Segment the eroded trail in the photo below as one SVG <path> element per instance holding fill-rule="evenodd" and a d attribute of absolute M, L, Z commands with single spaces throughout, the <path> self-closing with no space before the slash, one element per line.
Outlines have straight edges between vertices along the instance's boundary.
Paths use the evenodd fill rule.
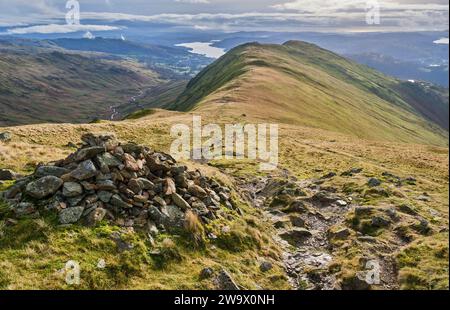
<path fill-rule="evenodd" d="M 284 251 L 283 258 L 286 272 L 294 289 L 312 289 L 329 290 L 338 289 L 335 277 L 328 272 L 330 264 L 333 258 L 329 241 L 330 235 L 330 228 L 342 222 L 350 208 L 349 204 L 341 197 L 321 189 L 313 180 L 297 181 L 280 181 L 269 177 L 258 179 L 246 184 L 241 184 L 244 194 L 255 207 L 261 210 L 273 224 L 277 232 L 274 239 L 281 244 Z M 344 235 L 348 232 L 344 230 L 339 233 Z"/>

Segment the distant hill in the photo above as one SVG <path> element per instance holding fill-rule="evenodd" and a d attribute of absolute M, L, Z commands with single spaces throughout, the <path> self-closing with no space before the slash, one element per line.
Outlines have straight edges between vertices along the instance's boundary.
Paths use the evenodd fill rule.
<path fill-rule="evenodd" d="M 397 77 L 406 80 L 415 80 L 428 81 L 448 88 L 449 84 L 449 68 L 448 63 L 445 64 L 439 63 L 428 65 L 410 61 L 401 61 L 391 57 L 375 53 L 364 53 L 360 54 L 348 55 L 347 57 L 359 63 L 363 64 L 389 75 Z"/>
<path fill-rule="evenodd" d="M 69 122 L 78 123 L 89 122 L 97 118 L 111 119 L 111 107 L 126 103 L 139 92 L 141 88 L 153 87 L 163 82 L 158 74 L 132 61 L 104 59 L 95 55 L 70 53 L 61 49 L 54 49 L 0 42 L 0 126 L 54 122 L 58 123 Z"/>
<path fill-rule="evenodd" d="M 224 56 L 208 67 L 192 80 L 171 108 L 184 111 L 195 110 L 234 115 L 250 114 L 262 119 L 326 129 L 353 135 L 357 137 L 443 145 L 448 144 L 448 90 L 423 83 L 409 85 L 314 45 L 298 41 L 290 41 L 282 45 L 264 45 L 256 43 L 246 44 L 233 49 Z"/>
<path fill-rule="evenodd" d="M 192 76 L 196 74 L 207 65 L 211 63 L 212 59 L 199 55 L 191 53 L 182 48 L 171 47 L 139 43 L 118 39 L 97 38 L 93 39 L 57 39 L 48 41 L 47 43 L 71 50 L 108 53 L 107 54 L 130 57 L 136 59 L 162 74 L 172 77 L 175 76 Z"/>

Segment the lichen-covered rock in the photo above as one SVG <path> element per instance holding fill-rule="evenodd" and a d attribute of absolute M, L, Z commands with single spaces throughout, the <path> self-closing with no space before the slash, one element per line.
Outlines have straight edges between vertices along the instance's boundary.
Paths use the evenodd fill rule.
<path fill-rule="evenodd" d="M 77 168 L 70 173 L 70 176 L 80 181 L 82 181 L 93 177 L 97 175 L 98 172 L 94 164 L 90 159 L 79 164 Z"/>
<path fill-rule="evenodd" d="M 187 201 L 182 198 L 179 194 L 175 193 L 173 193 L 171 197 L 175 205 L 182 209 L 184 211 L 185 211 L 191 208 L 191 207 Z"/>
<path fill-rule="evenodd" d="M 59 178 L 54 176 L 47 176 L 39 179 L 30 183 L 26 187 L 26 194 L 32 197 L 37 199 L 41 199 L 49 196 L 53 194 L 63 185 L 63 181 Z"/>
<path fill-rule="evenodd" d="M 72 198 L 80 195 L 83 194 L 83 190 L 82 186 L 78 183 L 72 182 L 65 182 L 63 188 L 63 195 L 66 197 Z"/>
<path fill-rule="evenodd" d="M 77 222 L 81 217 L 83 213 L 84 209 L 84 207 L 73 207 L 71 208 L 67 208 L 62 210 L 59 214 L 59 222 L 64 225 L 67 224 L 72 224 Z"/>
<path fill-rule="evenodd" d="M 68 169 L 60 167 L 54 166 L 39 166 L 36 170 L 35 175 L 38 177 L 51 176 L 55 176 L 60 178 L 64 175 L 70 172 Z"/>

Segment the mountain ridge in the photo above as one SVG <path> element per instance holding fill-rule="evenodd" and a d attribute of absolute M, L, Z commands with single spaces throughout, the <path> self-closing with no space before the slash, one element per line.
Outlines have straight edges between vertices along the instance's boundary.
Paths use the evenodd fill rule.
<path fill-rule="evenodd" d="M 207 111 L 212 113 L 216 110 L 222 113 L 257 115 L 262 118 L 266 115 L 273 120 L 333 130 L 366 138 L 430 144 L 447 145 L 448 131 L 448 118 L 440 117 L 448 114 L 448 90 L 437 88 L 425 83 L 417 84 L 415 92 L 420 94 L 419 99 L 412 102 L 411 91 L 406 92 L 400 81 L 309 43 L 298 41 L 288 41 L 282 45 L 250 43 L 236 47 L 205 69 L 189 82 L 186 89 L 170 107 L 174 110 L 189 111 Z"/>

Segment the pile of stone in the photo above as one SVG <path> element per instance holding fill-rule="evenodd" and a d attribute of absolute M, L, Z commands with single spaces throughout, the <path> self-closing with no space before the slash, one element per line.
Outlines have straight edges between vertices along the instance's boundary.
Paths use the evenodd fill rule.
<path fill-rule="evenodd" d="M 179 165 L 170 155 L 152 151 L 147 147 L 131 143 L 120 143 L 113 134 L 94 135 L 90 133 L 82 136 L 83 146 L 65 159 L 37 167 L 34 174 L 18 180 L 13 186 L 3 193 L 3 197 L 10 205 L 16 217 L 40 217 L 40 212 L 47 211 L 58 212 L 60 225 L 67 225 L 77 223 L 89 226 L 95 225 L 99 222 L 105 220 L 123 227 L 145 228 L 154 231 L 161 229 L 165 231 L 183 227 L 188 211 L 196 214 L 203 223 L 207 223 L 216 218 L 222 208 L 237 209 L 230 198 L 230 189 L 222 186 L 215 181 L 202 175 L 199 171 L 188 171 L 187 167 Z"/>

